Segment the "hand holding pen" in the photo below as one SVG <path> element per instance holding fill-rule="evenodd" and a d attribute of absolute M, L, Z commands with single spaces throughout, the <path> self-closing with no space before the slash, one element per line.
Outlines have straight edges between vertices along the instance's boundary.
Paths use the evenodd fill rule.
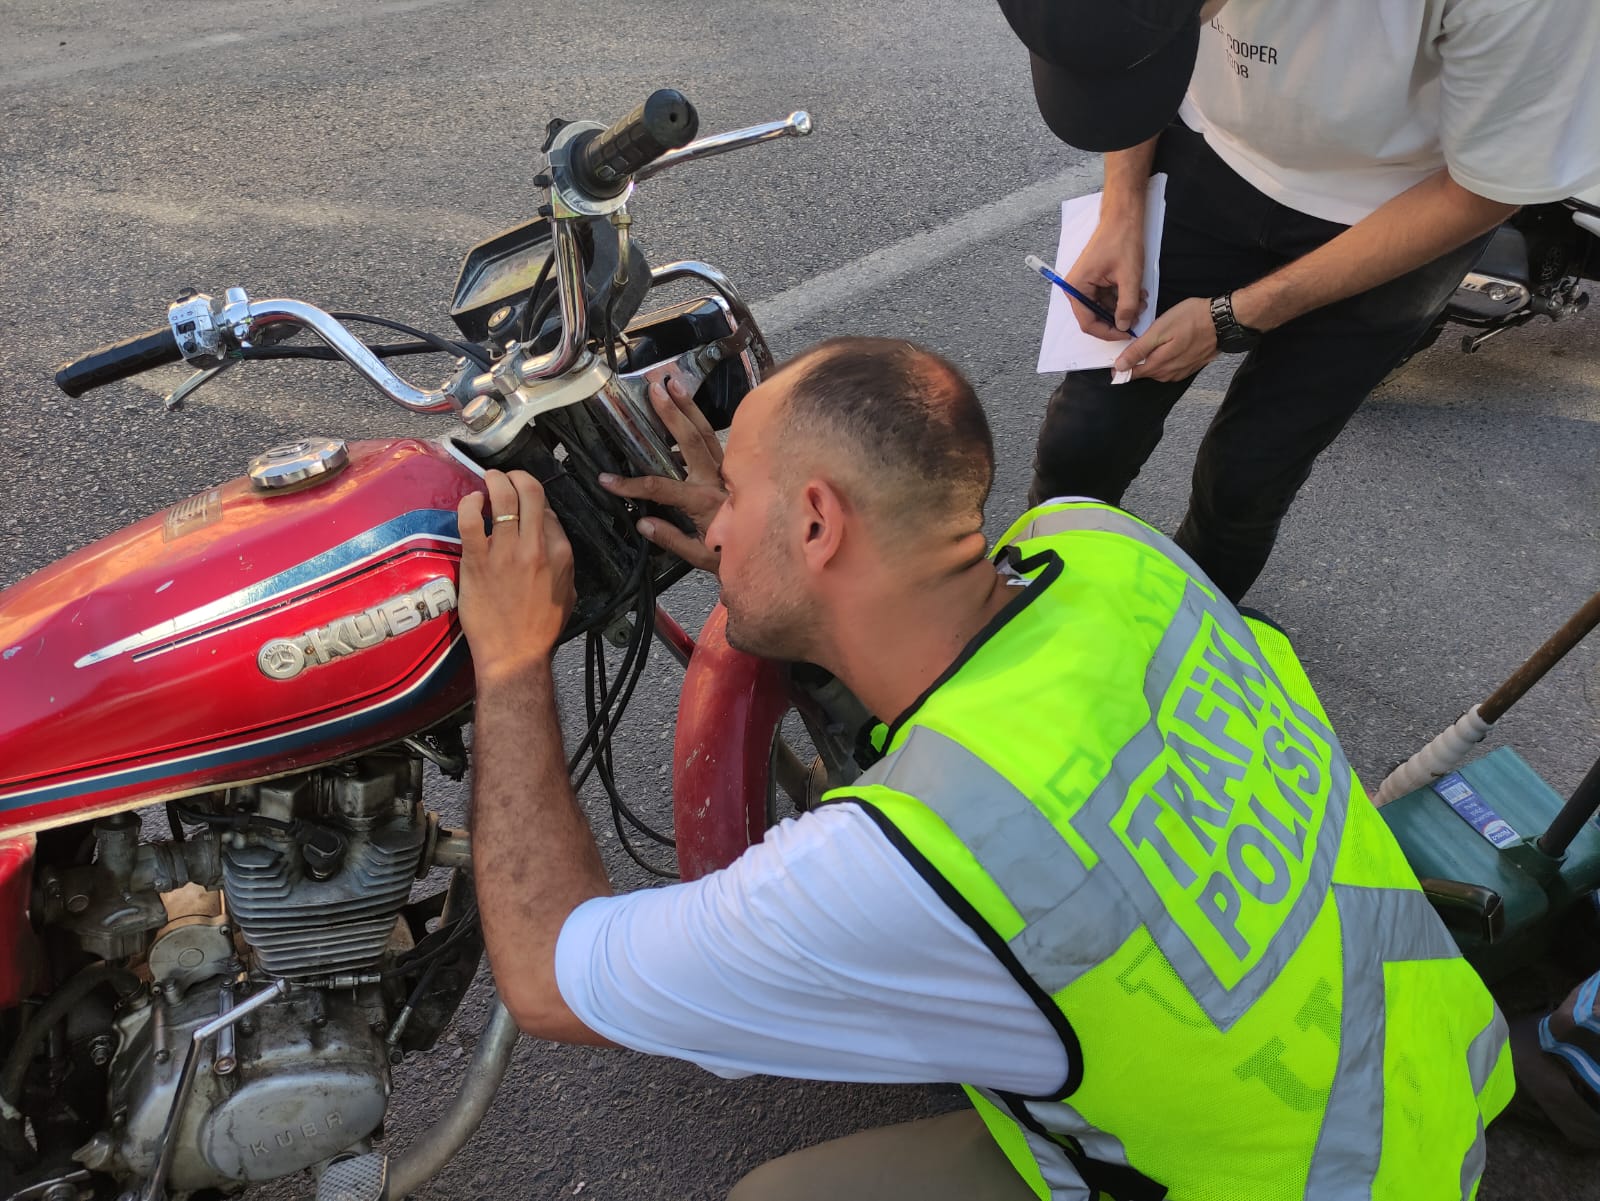
<path fill-rule="evenodd" d="M 1117 327 L 1117 315 L 1092 298 L 1084 294 L 1050 269 L 1037 254 L 1030 254 L 1024 261 L 1033 269 L 1063 291 L 1113 329 L 1125 337 L 1132 336 L 1124 330 Z"/>

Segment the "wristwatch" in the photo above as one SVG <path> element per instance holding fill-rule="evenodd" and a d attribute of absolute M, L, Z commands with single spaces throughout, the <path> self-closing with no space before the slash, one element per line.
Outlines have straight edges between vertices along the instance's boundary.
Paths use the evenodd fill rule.
<path fill-rule="evenodd" d="M 1253 349 L 1262 336 L 1262 332 L 1241 324 L 1234 316 L 1231 292 L 1213 298 L 1210 302 L 1210 311 L 1217 338 L 1218 350 L 1227 353 L 1241 353 Z"/>

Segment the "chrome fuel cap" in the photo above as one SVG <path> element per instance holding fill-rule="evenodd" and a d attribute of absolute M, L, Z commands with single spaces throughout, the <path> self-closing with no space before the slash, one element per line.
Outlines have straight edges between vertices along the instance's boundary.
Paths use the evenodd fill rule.
<path fill-rule="evenodd" d="M 348 463 L 347 444 L 340 438 L 311 438 L 272 448 L 254 457 L 248 465 L 247 474 L 256 488 L 269 491 L 286 488 L 322 477 L 331 477 Z"/>

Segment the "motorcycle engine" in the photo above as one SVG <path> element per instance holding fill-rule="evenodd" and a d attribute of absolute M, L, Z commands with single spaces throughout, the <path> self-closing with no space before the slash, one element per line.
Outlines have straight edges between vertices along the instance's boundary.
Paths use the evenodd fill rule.
<path fill-rule="evenodd" d="M 382 1122 L 389 1091 L 389 1049 L 383 1040 L 397 1006 L 377 974 L 387 954 L 411 946 L 398 915 L 409 898 L 427 835 L 418 758 L 390 753 L 227 791 L 203 810 L 183 809 L 184 822 L 208 827 L 178 844 L 137 844 L 137 829 L 116 821 L 100 823 L 96 894 L 61 924 L 76 928 L 80 945 L 135 962 L 142 947 L 152 987 L 116 1018 L 109 1074 L 108 1125 L 73 1157 L 85 1166 L 127 1182 L 145 1179 L 154 1171 L 194 1031 L 232 1006 L 238 974 L 287 979 L 296 987 L 204 1043 L 175 1137 L 167 1188 L 182 1192 L 278 1178 L 326 1160 L 369 1136 Z M 145 934 L 128 927 L 131 899 L 154 902 L 136 905 Z M 257 990 L 243 984 L 237 1000 Z"/>
<path fill-rule="evenodd" d="M 427 832 L 420 805 L 421 760 L 396 756 L 385 759 L 368 759 L 337 769 L 232 790 L 231 807 L 272 823 L 263 833 L 259 823 L 226 839 L 222 854 L 222 884 L 229 911 L 266 974 L 293 980 L 351 972 L 376 964 L 390 941 L 398 911 L 408 898 Z"/>
<path fill-rule="evenodd" d="M 354 995 L 315 991 L 289 996 L 237 1022 L 231 1048 L 213 1039 L 202 1044 L 194 1081 L 174 1136 L 176 1145 L 167 1179 L 168 1189 L 178 1192 L 274 1179 L 324 1161 L 375 1131 L 384 1116 L 390 1086 L 386 1050 L 373 1022 L 383 1011 Z M 194 1030 L 218 1015 L 218 989 L 198 986 L 171 1005 L 160 996 L 118 1021 L 119 1048 L 111 1069 L 112 1131 L 95 1137 L 76 1157 L 84 1165 L 125 1179 L 145 1179 L 155 1170 L 165 1128 Z"/>

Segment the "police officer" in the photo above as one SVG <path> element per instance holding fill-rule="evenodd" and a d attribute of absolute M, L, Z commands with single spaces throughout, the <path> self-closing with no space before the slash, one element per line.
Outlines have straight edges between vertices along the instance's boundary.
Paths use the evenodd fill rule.
<path fill-rule="evenodd" d="M 1197 454 L 1189 509 L 1174 538 L 1232 599 L 1242 598 L 1267 562 L 1280 522 L 1315 463 L 1369 393 L 1428 330 L 1496 226 L 1523 205 L 1559 200 L 1600 181 L 1600 6 L 1592 0 L 1374 0 L 1357 4 L 1262 0 L 999 0 L 1004 14 L 1029 51 L 1037 105 L 1052 130 L 1068 144 L 1106 154 L 1100 224 L 1066 278 L 1115 313 L 1116 329 L 1072 302 L 1084 331 L 1122 340 L 1148 302 L 1157 313 L 1147 331 L 1124 348 L 1115 366 L 1132 370 L 1132 383 L 1112 387 L 1110 371 L 1071 372 L 1052 396 L 1038 440 L 1031 500 L 1083 493 L 1117 504 L 1161 438 L 1164 419 L 1200 370 L 1221 353 L 1243 356 Z M 1153 171 L 1168 174 L 1158 297 L 1142 298 L 1146 182 Z"/>
<path fill-rule="evenodd" d="M 476 879 L 489 956 L 501 997 L 523 1029 L 540 1037 L 682 1057 L 724 1077 L 757 1073 L 867 1082 L 965 1082 L 972 1109 L 825 1144 L 763 1166 L 733 1190 L 738 1201 L 1116 1197 L 1410 1198 L 1470 1195 L 1484 1166 L 1483 1130 L 1513 1089 L 1505 1026 L 1485 988 L 1458 952 L 1357 781 L 1285 637 L 1240 613 L 1180 549 L 1149 526 L 1101 502 L 1065 500 L 1029 510 L 987 554 L 981 517 L 994 466 L 989 430 L 970 384 L 945 360 L 901 341 L 841 338 L 809 350 L 746 397 L 722 447 L 678 385 L 652 398 L 685 455 L 689 480 L 605 480 L 617 494 L 677 504 L 693 518 L 704 542 L 647 519 L 641 532 L 719 574 L 730 642 L 752 653 L 824 666 L 880 716 L 877 764 L 814 811 L 782 823 L 726 870 L 693 882 L 615 897 L 567 781 L 549 659 L 573 600 L 571 550 L 534 479 L 488 473 L 489 536 L 481 494 L 463 501 L 460 613 L 478 671 L 472 821 Z"/>

